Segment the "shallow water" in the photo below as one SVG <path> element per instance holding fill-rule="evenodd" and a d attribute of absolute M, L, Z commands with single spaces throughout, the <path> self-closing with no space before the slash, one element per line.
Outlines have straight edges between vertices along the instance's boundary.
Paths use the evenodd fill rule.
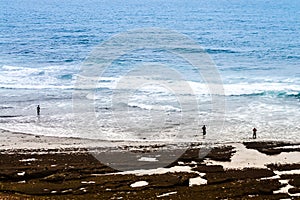
<path fill-rule="evenodd" d="M 252 135 L 252 127 L 258 128 L 258 137 L 264 139 L 278 139 L 299 140 L 300 127 L 299 122 L 300 84 L 300 42 L 299 38 L 300 22 L 300 5 L 298 1 L 263 1 L 255 0 L 250 3 L 245 1 L 205 0 L 184 2 L 180 1 L 147 1 L 140 2 L 135 0 L 110 2 L 89 0 L 84 2 L 78 0 L 72 1 L 14 1 L 0 0 L 0 29 L 1 33 L 0 38 L 0 127 L 9 130 L 43 135 L 90 138 L 109 140 L 171 140 L 194 141 L 203 140 L 201 133 L 201 126 L 206 123 L 208 135 L 204 139 L 210 141 L 239 141 L 249 139 Z M 209 89 L 204 77 L 199 76 L 197 69 L 177 55 L 157 49 L 140 49 L 126 53 L 114 61 L 99 80 L 91 80 L 95 87 L 89 88 L 79 87 L 76 81 L 83 70 L 84 62 L 98 44 L 107 41 L 113 36 L 128 30 L 145 27 L 159 27 L 174 30 L 196 42 L 207 52 L 215 64 L 223 83 L 224 94 L 219 96 Z M 164 66 L 178 73 L 181 78 L 169 79 L 164 72 L 159 80 L 152 76 L 151 83 L 144 79 L 145 83 L 131 88 L 120 88 L 121 83 L 128 81 L 128 75 L 141 65 L 144 72 L 153 70 L 153 66 Z M 225 112 L 214 109 L 214 96 L 225 101 Z M 36 117 L 36 107 L 41 104 L 41 117 Z M 123 94 L 127 98 L 117 99 Z M 190 50 L 182 48 L 183 53 Z M 174 84 L 178 90 L 172 90 Z M 196 109 L 194 100 L 198 101 Z M 183 86 L 191 87 L 190 91 Z"/>

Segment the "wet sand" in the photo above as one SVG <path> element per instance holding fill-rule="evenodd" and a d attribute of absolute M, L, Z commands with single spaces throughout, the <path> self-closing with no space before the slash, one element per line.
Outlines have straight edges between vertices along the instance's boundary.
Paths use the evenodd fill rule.
<path fill-rule="evenodd" d="M 70 139 L 63 148 L 58 148 L 57 138 L 52 141 L 46 138 L 27 135 L 23 136 L 22 140 L 30 140 L 35 146 L 24 148 L 24 144 L 20 144 L 19 148 L 4 148 L 6 144 L 2 145 L 0 152 L 0 199 L 293 199 L 300 199 L 300 159 L 299 142 L 260 141 L 226 144 L 217 144 L 204 152 L 203 144 L 199 143 L 190 144 L 189 148 L 185 149 L 181 155 L 172 162 L 159 163 L 165 167 L 154 167 L 157 160 L 149 156 L 151 152 L 159 152 L 163 149 L 164 155 L 172 155 L 180 146 L 149 144 L 134 144 L 118 143 L 118 147 L 105 146 L 96 152 L 95 147 L 86 148 L 78 141 L 78 145 L 69 143 L 77 139 Z M 101 160 L 101 157 L 113 152 L 113 156 L 122 158 L 125 152 L 131 152 L 138 161 L 132 164 L 124 161 L 123 165 L 128 165 L 128 170 L 120 170 L 120 168 L 114 168 Z M 47 141 L 43 148 L 38 148 L 41 144 L 36 141 Z M 20 139 L 21 134 L 16 133 L 15 137 Z"/>

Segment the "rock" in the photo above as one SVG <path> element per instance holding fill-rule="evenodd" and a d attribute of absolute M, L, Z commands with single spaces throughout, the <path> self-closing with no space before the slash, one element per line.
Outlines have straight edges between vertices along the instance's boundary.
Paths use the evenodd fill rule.
<path fill-rule="evenodd" d="M 48 176 L 42 179 L 41 180 L 41 181 L 52 182 L 56 183 L 59 182 L 63 182 L 65 180 L 66 176 L 65 174 L 55 174 Z"/>

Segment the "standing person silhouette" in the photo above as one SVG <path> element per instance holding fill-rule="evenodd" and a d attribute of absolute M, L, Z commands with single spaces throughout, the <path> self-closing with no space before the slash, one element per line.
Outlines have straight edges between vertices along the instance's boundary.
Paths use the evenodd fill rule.
<path fill-rule="evenodd" d="M 256 139 L 256 135 L 257 129 L 255 128 L 253 128 L 253 139 Z"/>
<path fill-rule="evenodd" d="M 38 105 L 36 109 L 37 109 L 37 114 L 39 117 L 40 113 L 40 105 Z"/>
<path fill-rule="evenodd" d="M 204 124 L 202 128 L 203 132 L 203 136 L 207 135 L 206 134 L 206 126 Z"/>

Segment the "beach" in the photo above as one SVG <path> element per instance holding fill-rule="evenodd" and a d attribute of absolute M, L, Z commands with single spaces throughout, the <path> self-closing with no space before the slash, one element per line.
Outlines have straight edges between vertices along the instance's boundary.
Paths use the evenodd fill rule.
<path fill-rule="evenodd" d="M 119 141 L 112 144 L 101 144 L 101 148 L 96 148 L 100 141 L 88 140 L 84 142 L 80 139 L 72 138 L 60 138 L 39 136 L 10 132 L 2 130 L 1 134 L 0 169 L 0 199 L 7 199 L 296 199 L 300 198 L 300 143 L 296 141 L 275 141 L 251 140 L 244 142 L 217 144 L 210 144 L 209 151 L 202 143 L 190 143 L 187 149 L 183 144 L 173 144 Z M 114 169 L 112 164 L 103 164 L 101 156 L 112 154 L 115 158 L 122 157 L 130 152 L 135 155 L 136 161 L 132 167 L 125 159 Z M 150 152 L 161 152 L 165 155 L 172 155 L 177 150 L 184 147 L 182 155 L 170 163 L 166 162 L 164 167 L 155 167 L 155 162 L 159 161 L 160 153 L 154 155 Z M 129 170 L 120 170 L 121 165 L 125 169 Z"/>
<path fill-rule="evenodd" d="M 300 106 L 300 48 L 299 32 L 300 6 L 299 1 L 291 0 L 264 1 L 260 0 L 245 1 L 223 0 L 129 0 L 125 1 L 87 0 L 30 0 L 22 1 L 0 0 L 0 122 L 0 199 L 181 199 L 185 200 L 212 199 L 300 199 Z"/>

